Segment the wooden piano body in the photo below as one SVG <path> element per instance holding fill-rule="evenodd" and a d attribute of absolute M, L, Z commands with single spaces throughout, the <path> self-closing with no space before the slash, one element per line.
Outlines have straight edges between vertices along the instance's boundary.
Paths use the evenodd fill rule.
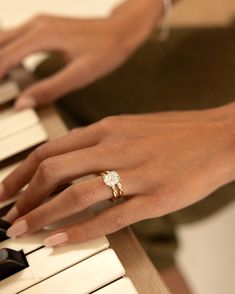
<path fill-rule="evenodd" d="M 124 229 L 114 234 L 84 243 L 53 249 L 42 247 L 42 241 L 48 233 L 48 228 L 30 237 L 13 240 L 8 239 L 0 243 L 0 273 L 1 271 L 1 248 L 10 248 L 17 251 L 23 250 L 29 266 L 21 271 L 4 279 L 0 283 L 0 293 L 9 294 L 19 293 L 32 294 L 47 293 L 53 290 L 57 293 L 85 293 L 110 294 L 121 293 L 130 294 L 141 293 L 145 294 L 169 293 L 155 268 L 129 228 Z M 40 109 L 37 114 L 33 109 L 15 113 L 11 107 L 0 107 L 0 181 L 10 172 L 14 169 L 25 154 L 20 152 L 37 145 L 48 139 L 54 139 L 67 133 L 67 129 L 53 106 Z M 24 70 L 20 69 L 13 74 L 11 78 L 0 84 L 0 105 L 7 102 L 18 95 L 20 87 L 26 86 L 25 79 L 30 80 Z M 0 218 L 6 211 L 8 203 L 0 203 Z M 78 215 L 78 218 L 86 218 L 90 212 L 86 211 Z"/>

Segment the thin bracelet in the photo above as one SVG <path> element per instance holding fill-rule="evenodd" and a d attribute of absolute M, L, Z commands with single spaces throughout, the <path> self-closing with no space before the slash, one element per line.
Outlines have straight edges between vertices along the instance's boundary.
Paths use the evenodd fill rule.
<path fill-rule="evenodd" d="M 173 6 L 172 1 L 173 0 L 160 0 L 163 2 L 164 8 L 164 18 L 162 23 L 162 27 L 159 38 L 162 41 L 164 41 L 168 39 L 170 32 L 171 27 L 172 11 Z"/>

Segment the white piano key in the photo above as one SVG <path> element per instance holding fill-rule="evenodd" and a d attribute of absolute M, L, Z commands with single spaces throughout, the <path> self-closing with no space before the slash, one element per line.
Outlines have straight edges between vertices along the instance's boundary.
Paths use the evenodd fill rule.
<path fill-rule="evenodd" d="M 122 278 L 99 290 L 94 292 L 94 294 L 121 294 L 119 293 L 128 294 L 138 294 L 138 293 L 135 287 L 129 278 L 123 277 L 125 278 Z"/>
<path fill-rule="evenodd" d="M 125 271 L 114 251 L 112 249 L 108 249 L 62 272 L 41 283 L 38 284 L 27 290 L 22 292 L 24 294 L 40 294 L 49 293 L 55 289 L 57 294 L 82 294 L 89 293 L 96 290 L 121 277 L 125 274 Z M 122 292 L 126 294 L 130 293 L 128 292 Z M 138 292 L 129 292 L 135 294 Z"/>
<path fill-rule="evenodd" d="M 8 102 L 12 100 L 19 94 L 20 90 L 16 82 L 9 80 L 5 81 L 4 80 L 1 84 L 0 82 L 0 105 L 1 105 Z"/>
<path fill-rule="evenodd" d="M 27 254 L 43 246 L 43 242 L 44 240 L 48 235 L 48 231 L 44 230 L 43 230 L 39 232 L 34 234 L 34 235 L 21 238 L 13 239 L 8 239 L 4 241 L 0 242 L 0 248 L 4 248 L 13 249 L 18 251 L 23 250 L 25 254 Z"/>
<path fill-rule="evenodd" d="M 2 293 L 9 294 L 17 293 L 26 289 L 68 268 L 100 252 L 109 247 L 109 243 L 105 236 L 97 239 L 77 244 L 54 248 L 45 248 L 45 247 L 35 251 L 27 256 L 29 267 L 1 281 L 0 286 Z M 88 281 L 82 279 L 84 283 L 89 283 L 91 278 L 90 273 L 95 265 L 89 265 L 85 267 L 86 269 L 87 277 Z M 98 260 L 99 267 L 96 274 L 100 276 L 106 261 Z M 63 281 L 62 284 L 66 285 L 66 289 L 59 293 L 67 293 L 67 283 Z M 50 290 L 56 289 L 57 294 L 60 286 L 55 287 Z M 80 277 L 78 273 L 77 280 Z M 30 293 L 36 293 L 35 291 Z"/>
<path fill-rule="evenodd" d="M 0 110 L 0 122 L 4 119 L 10 117 L 10 116 L 15 114 L 15 112 L 14 108 L 8 108 Z"/>
<path fill-rule="evenodd" d="M 16 112 L 9 116 L 0 120 L 0 140 L 13 135 L 16 133 L 20 132 L 33 126 L 39 123 L 39 119 L 35 111 L 31 109 L 27 109 L 27 110 Z"/>
<path fill-rule="evenodd" d="M 0 161 L 2 161 L 16 154 L 26 150 L 47 140 L 47 135 L 43 127 L 39 124 L 34 126 L 30 128 L 6 138 L 0 141 Z"/>

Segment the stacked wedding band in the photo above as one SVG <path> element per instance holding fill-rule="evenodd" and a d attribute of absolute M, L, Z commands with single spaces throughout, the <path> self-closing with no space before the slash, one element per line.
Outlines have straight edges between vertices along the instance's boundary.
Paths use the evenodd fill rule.
<path fill-rule="evenodd" d="M 106 171 L 99 173 L 102 175 L 104 183 L 109 187 L 112 189 L 113 196 L 112 197 L 112 201 L 116 202 L 124 198 L 124 195 L 122 187 L 120 175 L 115 171 Z"/>

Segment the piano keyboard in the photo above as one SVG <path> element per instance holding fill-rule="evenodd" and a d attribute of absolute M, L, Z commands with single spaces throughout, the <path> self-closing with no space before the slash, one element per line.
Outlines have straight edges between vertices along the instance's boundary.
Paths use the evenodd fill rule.
<path fill-rule="evenodd" d="M 3 111 L 0 115 L 0 162 L 21 152 L 31 148 L 47 140 L 47 135 L 39 120 L 38 116 L 34 110 L 29 109 L 21 112 L 15 112 Z"/>
<path fill-rule="evenodd" d="M 9 102 L 15 98 L 18 94 L 20 90 L 17 84 L 14 82 L 10 80 L 7 80 L 0 83 L 0 105 L 4 104 L 5 103 Z"/>
<path fill-rule="evenodd" d="M 90 216 L 90 211 L 85 211 L 51 226 L 45 228 L 41 231 L 31 236 L 17 239 L 7 239 L 5 232 L 6 230 L 4 221 L 0 222 L 0 293 L 9 294 L 21 293 L 28 294 L 43 294 L 53 290 L 57 293 L 80 294 L 90 293 L 105 294 L 125 293 L 126 294 L 135 294 L 138 292 L 129 278 L 125 277 L 125 270 L 115 252 L 110 246 L 108 239 L 104 236 L 87 242 L 54 248 L 47 248 L 43 246 L 43 241 L 51 230 L 66 224 L 76 221 L 80 221 Z M 15 112 L 9 108 L 0 111 L 0 162 L 10 158 L 47 140 L 47 136 L 46 132 L 41 124 L 36 112 L 32 109 L 19 112 Z M 0 86 L 0 104 L 7 102 L 17 95 L 19 88 L 10 81 L 4 81 Z M 19 163 L 19 162 L 3 167 L 0 171 L 0 181 L 4 179 Z M 3 216 L 10 203 L 16 199 L 0 203 L 0 217 Z"/>

